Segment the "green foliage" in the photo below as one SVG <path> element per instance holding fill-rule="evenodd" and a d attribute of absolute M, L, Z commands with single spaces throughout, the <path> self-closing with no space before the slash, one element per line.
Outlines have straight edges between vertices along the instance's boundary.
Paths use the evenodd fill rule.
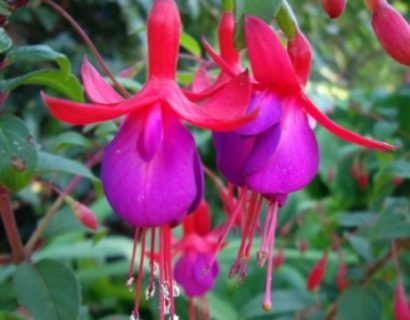
<path fill-rule="evenodd" d="M 408 296 L 410 292 L 410 257 L 409 253 L 410 227 L 410 83 L 403 80 L 409 72 L 385 56 L 370 29 L 369 14 L 360 1 L 349 1 L 346 13 L 340 19 L 330 21 L 321 10 L 319 1 L 281 0 L 236 0 L 235 16 L 239 21 L 236 31 L 236 46 L 244 48 L 243 17 L 247 14 L 257 15 L 291 38 L 298 25 L 314 47 L 314 64 L 307 90 L 310 97 L 337 122 L 355 131 L 398 145 L 399 151 L 392 153 L 380 153 L 349 145 L 317 126 L 315 131 L 320 147 L 321 162 L 318 176 L 307 189 L 290 196 L 286 206 L 280 209 L 277 248 L 284 248 L 284 265 L 273 272 L 273 309 L 266 314 L 261 308 L 266 270 L 257 267 L 254 256 L 250 257 L 247 279 L 239 286 L 237 279 L 228 279 L 228 273 L 240 244 L 237 233 L 232 233 L 218 259 L 222 271 L 215 288 L 207 297 L 213 319 L 326 319 L 334 309 L 336 320 L 393 319 L 393 297 L 397 271 L 389 259 L 384 259 L 394 241 L 400 250 L 399 262 Z M 0 78 L 0 99 L 8 98 L 0 107 L 0 184 L 13 192 L 13 206 L 24 244 L 53 204 L 57 195 L 48 185 L 64 189 L 74 176 L 83 178 L 71 195 L 94 210 L 100 226 L 96 232 L 89 232 L 66 206 L 58 210 L 36 245 L 31 263 L 0 265 L 0 319 L 27 319 L 18 308 L 23 305 L 34 320 L 72 319 L 98 320 L 128 319 L 134 298 L 124 285 L 132 252 L 132 230 L 114 215 L 103 194 L 99 179 L 99 164 L 92 169 L 84 164 L 110 141 L 122 123 L 118 120 L 80 128 L 60 123 L 49 114 L 39 98 L 39 89 L 77 101 L 84 101 L 83 89 L 78 77 L 81 61 L 87 49 L 66 23 L 46 7 L 37 5 L 16 11 L 11 17 L 5 31 L 0 28 L 0 51 L 4 56 Z M 94 42 L 114 74 L 132 67 L 132 78 L 119 77 L 119 81 L 131 92 L 138 91 L 144 82 L 146 67 L 142 59 L 146 56 L 145 18 L 152 1 L 122 1 L 70 0 L 68 9 Z M 206 58 L 199 41 L 203 34 L 214 44 L 220 2 L 180 0 L 179 4 L 184 24 L 181 46 L 184 53 L 193 55 L 193 60 L 181 59 L 178 80 L 183 86 L 191 83 L 199 58 Z M 306 290 L 306 277 L 325 250 L 329 250 L 329 263 L 323 283 L 317 292 L 312 293 Z M 212 133 L 201 130 L 193 130 L 204 164 L 215 170 Z M 211 180 L 207 179 L 207 199 L 211 206 L 215 226 L 224 221 L 219 195 Z M 341 291 L 335 281 L 340 258 L 347 264 L 348 289 Z M 155 319 L 158 312 L 156 301 L 142 300 L 142 319 Z M 368 175 L 369 183 L 363 188 L 352 174 L 352 166 L 356 163 Z M 189 319 L 186 298 L 178 297 L 177 308 L 180 319 Z M 409 20 L 410 14 L 409 1 L 392 1 Z M 0 256 L 10 251 L 0 222 Z M 12 162 L 16 156 L 24 160 L 24 170 L 17 170 L 23 162 Z M 254 239 L 253 253 L 259 248 L 260 239 Z M 305 252 L 299 251 L 302 243 L 308 244 Z M 368 273 L 379 264 L 377 272 Z M 5 8 L 0 0 L 0 13 Z M 39 145 L 33 145 L 32 135 Z"/>
<path fill-rule="evenodd" d="M 17 297 L 20 302 L 32 315 L 36 319 L 61 320 L 75 320 L 80 318 L 80 287 L 78 281 L 72 271 L 63 264 L 57 261 L 49 259 L 45 259 L 35 264 L 26 263 L 19 265 L 14 275 L 14 287 Z"/>
<path fill-rule="evenodd" d="M 14 116 L 5 114 L 7 115 L 0 115 L 0 185 L 13 192 L 17 192 L 31 182 L 31 180 L 37 168 L 38 160 L 38 155 L 33 136 L 32 135 L 26 125 L 21 120 Z"/>

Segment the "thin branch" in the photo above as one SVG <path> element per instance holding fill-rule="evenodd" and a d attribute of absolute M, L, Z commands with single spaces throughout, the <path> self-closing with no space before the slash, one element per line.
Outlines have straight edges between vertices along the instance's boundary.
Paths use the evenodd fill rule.
<path fill-rule="evenodd" d="M 7 236 L 9 244 L 12 250 L 12 261 L 18 263 L 23 261 L 27 258 L 22 243 L 15 219 L 14 213 L 10 201 L 10 196 L 8 192 L 0 188 L 0 213 L 4 226 Z"/>
<path fill-rule="evenodd" d="M 59 14 L 70 23 L 70 24 L 76 31 L 82 39 L 104 71 L 111 80 L 114 85 L 119 92 L 125 97 L 130 97 L 129 93 L 117 80 L 104 61 L 102 57 L 93 43 L 88 36 L 77 22 L 61 7 L 52 1 L 50 0 L 40 0 L 49 6 Z"/>
<path fill-rule="evenodd" d="M 41 237 L 42 234 L 58 210 L 64 202 L 64 198 L 71 193 L 81 180 L 83 178 L 80 176 L 75 176 L 68 184 L 67 186 L 57 198 L 49 209 L 32 235 L 25 246 L 26 252 L 31 254 L 36 244 Z M 93 157 L 88 160 L 86 164 L 88 167 L 92 167 L 101 161 L 103 153 L 102 151 L 98 151 Z"/>
<path fill-rule="evenodd" d="M 9 255 L 0 255 L 0 265 L 10 264 L 8 263 L 12 262 L 12 257 Z"/>

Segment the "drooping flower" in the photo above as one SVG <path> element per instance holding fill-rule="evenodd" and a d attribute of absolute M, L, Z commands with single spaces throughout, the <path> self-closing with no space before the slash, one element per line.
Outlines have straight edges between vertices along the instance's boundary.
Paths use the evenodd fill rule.
<path fill-rule="evenodd" d="M 322 0 L 322 7 L 329 17 L 329 18 L 334 19 L 339 17 L 344 13 L 346 6 L 347 0 Z"/>
<path fill-rule="evenodd" d="M 217 260 L 212 260 L 217 248 L 218 230 L 211 231 L 210 214 L 210 210 L 208 205 L 203 199 L 197 209 L 184 219 L 183 224 L 183 237 L 174 246 L 176 255 L 180 255 L 174 267 L 174 277 L 177 283 L 183 288 L 185 293 L 189 297 L 190 309 L 194 308 L 195 303 L 194 299 L 199 300 L 202 304 L 205 302 L 204 295 L 213 288 L 219 271 L 219 266 Z M 189 318 L 195 319 L 195 316 Z"/>
<path fill-rule="evenodd" d="M 146 228 L 151 228 L 152 245 L 159 239 L 159 258 L 154 259 L 159 263 L 160 301 L 161 316 L 167 313 L 175 314 L 173 302 L 174 284 L 171 269 L 171 226 L 180 223 L 187 214 L 196 208 L 203 194 L 203 170 L 192 135 L 181 123 L 181 119 L 200 127 L 219 131 L 230 130 L 248 122 L 255 115 L 245 115 L 250 95 L 250 84 L 246 71 L 231 79 L 219 92 L 200 105 L 194 104 L 187 99 L 175 81 L 181 28 L 180 16 L 174 0 L 156 0 L 149 15 L 147 24 L 148 38 L 148 80 L 139 93 L 125 100 L 120 96 L 106 83 L 92 66 L 85 60 L 82 69 L 82 74 L 86 92 L 93 104 L 76 103 L 43 95 L 43 99 L 52 113 L 62 121 L 79 125 L 109 120 L 123 115 L 127 115 L 118 134 L 106 149 L 102 165 L 102 183 L 108 200 L 117 215 L 136 227 L 134 249 L 134 255 L 137 242 L 141 240 L 140 270 L 136 285 L 138 293 L 141 286 L 145 247 Z M 139 295 L 137 295 L 133 317 L 138 318 Z M 133 281 L 134 261 L 132 261 L 128 283 Z M 153 246 L 150 251 L 151 262 L 155 257 Z M 159 227 L 159 234 L 155 234 L 155 227 Z M 150 263 L 152 275 L 154 263 Z"/>
<path fill-rule="evenodd" d="M 288 193 L 299 190 L 308 184 L 317 173 L 319 162 L 319 152 L 315 136 L 308 120 L 309 115 L 333 133 L 348 141 L 376 149 L 389 150 L 395 148 L 387 144 L 362 137 L 336 124 L 318 110 L 303 91 L 310 72 L 312 52 L 309 43 L 299 30 L 296 37 L 288 43 L 288 53 L 283 47 L 277 35 L 260 19 L 253 17 L 245 17 L 245 34 L 249 57 L 254 76 L 252 98 L 248 108 L 249 113 L 258 108 L 259 112 L 256 119 L 238 129 L 225 133 L 214 133 L 214 143 L 217 155 L 217 167 L 230 182 L 237 186 L 236 201 L 230 201 L 230 214 L 222 238 L 226 236 L 229 230 L 241 216 L 242 239 L 237 258 L 230 271 L 230 277 L 239 274 L 241 279 L 245 278 L 249 256 L 264 200 L 266 199 L 267 213 L 262 233 L 261 247 L 257 254 L 258 263 L 261 267 L 268 261 L 264 308 L 269 310 L 271 306 L 270 298 L 273 263 L 273 250 L 277 220 L 278 208 L 284 204 Z M 234 22 L 232 12 L 227 12 L 221 17 L 219 36 L 220 54 L 219 56 L 206 41 L 205 47 L 209 55 L 222 68 L 218 80 L 236 75 L 241 70 L 239 56 L 233 44 Z M 234 199 L 232 190 L 228 195 L 228 199 Z"/>
<path fill-rule="evenodd" d="M 402 15 L 392 6 L 385 0 L 366 0 L 367 3 L 372 13 L 372 27 L 380 43 L 388 54 L 399 63 L 406 65 L 410 65 L 410 25 Z"/>

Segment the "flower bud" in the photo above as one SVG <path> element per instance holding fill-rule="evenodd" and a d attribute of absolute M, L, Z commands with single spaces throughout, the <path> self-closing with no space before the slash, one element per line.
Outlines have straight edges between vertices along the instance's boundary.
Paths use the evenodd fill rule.
<path fill-rule="evenodd" d="M 323 256 L 312 269 L 309 275 L 308 274 L 307 285 L 307 289 L 311 291 L 313 291 L 317 289 L 320 285 L 324 277 L 327 265 L 328 260 L 328 256 L 327 251 Z"/>
<path fill-rule="evenodd" d="M 77 213 L 78 211 L 78 216 L 79 220 L 84 226 L 90 228 L 88 229 L 96 230 L 98 227 L 98 223 L 94 212 L 88 207 L 82 204 L 77 202 L 76 209 Z"/>
<path fill-rule="evenodd" d="M 349 281 L 346 279 L 347 267 L 344 261 L 342 259 L 339 264 L 337 274 L 337 278 L 336 280 L 338 288 L 342 291 L 343 290 L 349 285 Z"/>
<path fill-rule="evenodd" d="M 357 161 L 354 161 L 351 168 L 351 174 L 354 179 L 358 180 L 360 176 L 360 167 Z"/>
<path fill-rule="evenodd" d="M 74 214 L 80 222 L 82 224 L 86 227 L 93 230 L 97 230 L 98 224 L 95 214 L 90 208 L 79 202 L 75 200 L 71 197 L 67 195 L 64 199 L 73 211 Z"/>
<path fill-rule="evenodd" d="M 299 81 L 302 85 L 306 85 L 309 77 L 311 68 L 312 60 L 312 49 L 310 44 L 308 40 L 302 32 L 297 31 L 296 36 L 288 42 L 287 50 L 292 63 L 294 69 L 297 75 Z"/>
<path fill-rule="evenodd" d="M 346 5 L 347 0 L 322 0 L 322 7 L 329 17 L 329 18 L 334 19 L 339 17 L 344 13 Z"/>
<path fill-rule="evenodd" d="M 358 181 L 359 188 L 362 190 L 365 190 L 367 187 L 369 183 L 369 176 L 367 172 L 366 171 L 362 171 L 359 176 L 357 181 Z"/>
<path fill-rule="evenodd" d="M 404 290 L 402 281 L 399 280 L 399 281 L 396 288 L 395 295 L 394 309 L 395 311 L 395 319 L 398 320 L 409 320 L 410 318 L 410 310 L 409 306 L 407 302 L 406 295 Z"/>
<path fill-rule="evenodd" d="M 284 249 L 282 248 L 280 248 L 276 256 L 275 256 L 273 261 L 274 265 L 275 268 L 279 268 L 283 265 L 284 261 Z"/>
<path fill-rule="evenodd" d="M 397 187 L 403 182 L 403 178 L 401 177 L 395 176 L 397 177 L 393 177 L 392 182 L 393 185 Z"/>
<path fill-rule="evenodd" d="M 380 43 L 388 54 L 399 63 L 406 65 L 410 65 L 410 25 L 398 11 L 384 0 L 382 1 L 372 1 L 369 6 L 373 10 L 372 21 L 372 27 Z"/>
<path fill-rule="evenodd" d="M 298 247 L 300 253 L 302 253 L 306 252 L 308 248 L 308 244 L 306 240 L 307 239 L 304 239 L 300 240 Z"/>

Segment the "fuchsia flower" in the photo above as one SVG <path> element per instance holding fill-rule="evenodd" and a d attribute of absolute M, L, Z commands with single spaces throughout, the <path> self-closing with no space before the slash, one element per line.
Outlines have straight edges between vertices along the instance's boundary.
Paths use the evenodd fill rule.
<path fill-rule="evenodd" d="M 410 25 L 402 15 L 392 6 L 385 0 L 366 0 L 367 3 L 372 13 L 372 27 L 380 43 L 388 54 L 399 63 L 406 65 L 410 65 Z"/>
<path fill-rule="evenodd" d="M 102 165 L 102 182 L 107 199 L 116 213 L 126 221 L 137 227 L 135 235 L 134 254 L 137 241 L 141 238 L 141 250 L 140 271 L 138 275 L 136 303 L 133 316 L 138 319 L 139 297 L 144 259 L 146 228 L 160 227 L 158 260 L 159 265 L 160 299 L 160 313 L 162 318 L 167 313 L 175 314 L 173 301 L 174 285 L 171 269 L 171 235 L 170 226 L 181 222 L 187 214 L 196 208 L 203 194 L 203 170 L 192 135 L 181 123 L 181 119 L 200 127 L 220 131 L 224 131 L 236 128 L 250 120 L 254 115 L 245 115 L 250 95 L 250 83 L 246 72 L 234 77 L 219 92 L 200 105 L 195 105 L 187 99 L 175 81 L 181 29 L 180 16 L 174 0 L 156 0 L 149 15 L 147 24 L 148 36 L 148 80 L 140 92 L 125 101 L 107 84 L 90 64 L 85 60 L 82 69 L 83 80 L 86 92 L 93 104 L 76 103 L 43 95 L 44 102 L 57 118 L 68 123 L 80 125 L 109 120 L 123 115 L 127 115 L 118 134 L 106 149 Z M 155 229 L 151 231 L 152 238 L 151 261 L 155 258 Z M 132 282 L 133 264 L 132 260 L 129 283 Z M 155 266 L 151 263 L 151 276 Z"/>
<path fill-rule="evenodd" d="M 214 142 L 217 154 L 217 166 L 229 182 L 239 187 L 237 194 L 238 199 L 235 206 L 231 206 L 230 216 L 224 231 L 224 237 L 240 215 L 242 222 L 242 239 L 237 258 L 231 269 L 230 276 L 238 274 L 243 278 L 246 274 L 248 260 L 264 199 L 268 200 L 266 220 L 262 232 L 261 247 L 257 254 L 258 262 L 261 266 L 268 261 L 265 299 L 263 305 L 265 309 L 271 308 L 270 288 L 273 266 L 273 250 L 277 220 L 278 208 L 285 203 L 287 194 L 302 189 L 313 179 L 317 172 L 319 163 L 319 152 L 316 138 L 308 120 L 309 116 L 337 136 L 352 143 L 379 150 L 394 150 L 395 146 L 363 137 L 340 126 L 332 121 L 317 108 L 305 94 L 303 88 L 309 76 L 312 56 L 310 44 L 299 30 L 296 35 L 288 44 L 288 53 L 284 48 L 279 38 L 267 24 L 258 18 L 247 16 L 245 20 L 245 34 L 249 57 L 254 77 L 252 98 L 248 108 L 249 112 L 259 109 L 258 118 L 231 132 L 214 134 Z M 222 73 L 218 79 L 234 76 L 241 70 L 239 56 L 233 44 L 233 34 L 234 26 L 232 13 L 225 13 L 221 20 L 220 29 L 230 32 L 219 32 L 220 56 L 205 42 L 205 47 L 212 58 L 221 67 Z"/>
<path fill-rule="evenodd" d="M 217 235 L 210 230 L 210 216 L 208 204 L 203 200 L 195 211 L 183 220 L 183 237 L 175 246 L 177 251 L 180 252 L 180 257 L 175 264 L 174 273 L 174 278 L 184 289 L 187 296 L 191 298 L 202 296 L 212 289 L 219 271 L 219 267 L 217 262 L 213 261 L 209 269 L 207 268 L 213 256 L 217 241 Z"/>
<path fill-rule="evenodd" d="M 219 233 L 218 229 L 211 231 L 211 219 L 209 206 L 203 199 L 197 209 L 184 219 L 183 224 L 183 237 L 175 245 L 175 253 L 180 256 L 176 262 L 174 269 L 174 277 L 176 281 L 184 290 L 189 299 L 190 311 L 190 320 L 195 320 L 196 308 L 200 315 L 199 319 L 209 319 L 209 307 L 204 295 L 212 289 L 219 273 L 219 266 L 217 261 L 213 259 L 217 249 L 217 242 Z M 199 304 L 198 308 L 194 307 Z"/>

